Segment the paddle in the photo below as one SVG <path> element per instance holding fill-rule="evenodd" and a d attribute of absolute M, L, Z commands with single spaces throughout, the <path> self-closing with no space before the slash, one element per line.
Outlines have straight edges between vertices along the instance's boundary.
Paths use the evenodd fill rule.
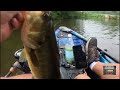
<path fill-rule="evenodd" d="M 85 42 L 87 42 L 87 41 L 83 36 L 72 30 L 61 30 L 64 32 L 70 33 L 81 39 Z M 115 61 L 113 62 L 119 63 L 116 59 L 105 52 L 99 48 L 97 46 L 97 50 L 103 54 L 109 57 Z"/>

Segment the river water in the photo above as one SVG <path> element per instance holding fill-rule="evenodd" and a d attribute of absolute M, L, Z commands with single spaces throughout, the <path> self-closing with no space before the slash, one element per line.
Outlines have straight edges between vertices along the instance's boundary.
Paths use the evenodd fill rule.
<path fill-rule="evenodd" d="M 98 41 L 98 47 L 102 49 L 107 49 L 108 53 L 112 54 L 118 61 L 119 59 L 119 43 L 120 45 L 119 40 L 120 40 L 119 37 L 120 36 L 119 31 L 120 30 L 119 27 L 119 20 L 110 20 L 106 19 L 105 21 L 105 19 L 101 20 L 102 19 L 96 20 L 88 19 L 84 20 L 86 19 L 68 19 L 64 20 L 61 20 L 56 22 L 54 26 L 55 26 L 55 29 L 59 27 L 60 26 L 67 26 L 67 27 L 72 29 L 76 31 L 81 34 L 87 39 L 90 37 L 96 37 Z M 22 48 L 23 47 L 20 37 L 20 30 L 16 30 L 12 36 L 7 40 L 0 45 L 1 49 L 0 66 L 0 74 L 1 74 L 0 76 L 4 76 L 9 70 L 10 66 L 16 61 L 14 57 L 14 55 L 15 51 Z"/>

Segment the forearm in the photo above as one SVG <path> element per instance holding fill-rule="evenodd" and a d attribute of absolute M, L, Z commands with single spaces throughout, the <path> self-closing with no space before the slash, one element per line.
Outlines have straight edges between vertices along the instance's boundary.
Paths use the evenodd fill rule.
<path fill-rule="evenodd" d="M 120 65 L 118 64 L 110 64 L 112 63 L 108 64 L 104 64 L 100 62 L 99 62 L 93 67 L 93 71 L 103 79 L 120 79 Z M 105 66 L 116 66 L 116 74 L 114 75 L 109 75 L 111 74 L 105 75 L 104 74 L 104 68 L 103 67 Z"/>

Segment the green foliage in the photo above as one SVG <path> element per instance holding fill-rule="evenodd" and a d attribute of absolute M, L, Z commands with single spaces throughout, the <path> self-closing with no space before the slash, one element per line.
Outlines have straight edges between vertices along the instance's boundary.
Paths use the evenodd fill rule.
<path fill-rule="evenodd" d="M 106 14 L 115 15 L 119 15 L 120 13 L 119 11 L 83 11 L 86 13 L 91 13 L 102 14 Z"/>
<path fill-rule="evenodd" d="M 83 11 L 82 16 L 81 14 L 81 18 L 88 19 L 118 19 L 120 16 L 119 15 L 119 11 Z"/>
<path fill-rule="evenodd" d="M 119 19 L 116 17 L 119 17 L 119 13 L 120 13 L 119 11 L 52 11 L 52 17 L 54 20 L 63 19 L 79 19 L 77 18 L 84 19 L 89 19 L 87 18 L 91 19 L 89 18 L 95 19 L 99 19 L 103 18 L 104 20 L 105 16 L 105 15 L 109 15 L 111 17 L 109 18 Z"/>
<path fill-rule="evenodd" d="M 78 18 L 79 17 L 79 13 L 76 11 L 52 11 L 52 18 L 55 19 L 65 19 Z"/>

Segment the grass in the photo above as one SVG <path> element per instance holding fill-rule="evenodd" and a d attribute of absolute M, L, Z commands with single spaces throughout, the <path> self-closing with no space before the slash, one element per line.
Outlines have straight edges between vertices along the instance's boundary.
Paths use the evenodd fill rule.
<path fill-rule="evenodd" d="M 119 19 L 120 16 L 118 15 L 105 14 L 90 12 L 92 13 L 88 12 L 83 12 L 80 16 L 82 17 L 80 18 L 89 19 Z"/>

